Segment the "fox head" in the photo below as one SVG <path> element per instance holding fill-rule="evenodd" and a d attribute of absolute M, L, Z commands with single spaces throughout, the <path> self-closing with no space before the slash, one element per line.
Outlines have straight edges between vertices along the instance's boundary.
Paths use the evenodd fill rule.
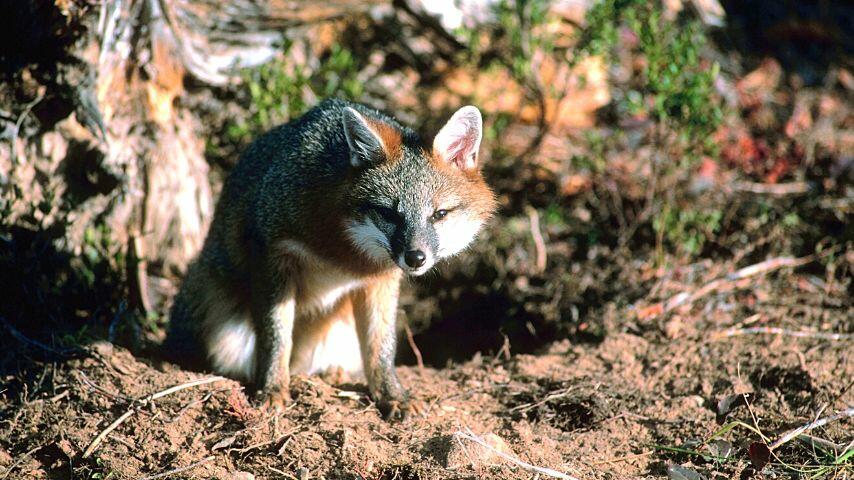
<path fill-rule="evenodd" d="M 436 136 L 431 149 L 424 148 L 415 133 L 392 123 L 365 116 L 349 106 L 343 110 L 343 128 L 349 149 L 353 178 L 352 187 L 346 195 L 351 216 L 347 220 L 347 234 L 353 245 L 367 257 L 380 265 L 396 265 L 410 275 L 420 275 L 428 271 L 439 260 L 455 254 L 467 247 L 496 208 L 494 196 L 481 176 L 478 152 L 482 136 L 482 117 L 477 107 L 467 106 L 455 112 Z"/>

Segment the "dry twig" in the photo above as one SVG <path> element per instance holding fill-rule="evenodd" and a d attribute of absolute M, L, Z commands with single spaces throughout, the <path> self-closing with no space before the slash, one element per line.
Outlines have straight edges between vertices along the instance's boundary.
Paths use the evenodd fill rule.
<path fill-rule="evenodd" d="M 800 427 L 791 430 L 769 445 L 769 449 L 773 450 L 788 442 L 806 432 L 834 421 L 844 418 L 854 416 L 854 406 L 853 406 L 835 414 L 825 417 L 817 419 Z"/>
<path fill-rule="evenodd" d="M 92 354 L 90 350 L 79 348 L 68 348 L 60 350 L 52 347 L 41 342 L 30 338 L 26 336 L 5 319 L 5 317 L 0 316 L 0 325 L 6 328 L 12 336 L 21 343 L 42 351 L 45 355 L 49 354 L 64 359 L 79 357 Z"/>
<path fill-rule="evenodd" d="M 126 412 L 119 417 L 96 436 L 83 452 L 82 458 L 88 458 L 100 444 L 106 436 L 137 411 L 157 399 L 184 389 L 225 380 L 225 377 L 217 376 L 213 376 L 180 384 L 142 398 L 133 403 Z"/>
<path fill-rule="evenodd" d="M 208 456 L 201 460 L 187 466 L 178 468 L 162 473 L 144 477 L 140 480 L 153 480 L 173 475 L 184 472 L 190 470 L 215 459 L 215 456 Z"/>
<path fill-rule="evenodd" d="M 271 466 L 267 466 L 267 468 L 277 474 L 290 479 L 297 480 L 298 480 L 298 478 L 284 471 L 277 468 Z"/>
<path fill-rule="evenodd" d="M 129 297 L 132 308 L 139 308 L 144 315 L 153 311 L 148 285 L 147 267 L 148 268 L 144 243 L 138 235 L 133 234 L 128 238 L 126 269 L 126 273 L 128 280 Z"/>
<path fill-rule="evenodd" d="M 738 281 L 784 268 L 793 268 L 804 265 L 816 260 L 815 254 L 801 258 L 783 257 L 774 258 L 742 268 L 730 274 L 707 283 L 693 292 L 682 292 L 675 295 L 666 300 L 638 310 L 637 315 L 643 319 L 652 319 L 671 311 L 679 307 L 688 306 L 697 300 L 718 291 L 731 290 Z"/>
<path fill-rule="evenodd" d="M 525 412 L 545 404 L 550 401 L 565 397 L 569 395 L 573 389 L 573 386 L 565 389 L 550 392 L 540 400 L 535 402 L 518 405 L 510 409 L 511 412 Z"/>
<path fill-rule="evenodd" d="M 827 450 L 835 452 L 838 454 L 847 451 L 846 446 L 842 445 L 817 437 L 802 433 L 796 437 L 797 439 L 811 446 L 818 446 Z"/>
<path fill-rule="evenodd" d="M 227 451 L 230 452 L 244 453 L 258 449 L 281 442 L 283 440 L 288 440 L 295 434 L 299 432 L 304 428 L 300 426 L 289 430 L 273 439 L 254 444 L 240 448 L 232 448 Z"/>
<path fill-rule="evenodd" d="M 545 271 L 547 260 L 546 246 L 540 227 L 539 215 L 536 209 L 529 206 L 525 208 L 529 218 L 531 234 L 536 248 L 536 273 L 541 273 Z"/>
<path fill-rule="evenodd" d="M 514 456 L 501 451 L 490 445 L 480 437 L 473 433 L 470 429 L 466 428 L 465 431 L 458 431 L 453 434 L 457 439 L 465 439 L 473 442 L 490 451 L 504 459 L 518 466 L 530 471 L 549 476 L 566 480 L 578 480 L 577 478 L 549 468 L 541 467 L 525 462 Z"/>
<path fill-rule="evenodd" d="M 79 372 L 75 372 L 78 379 L 80 381 L 90 388 L 94 391 L 101 394 L 113 399 L 131 402 L 134 400 L 129 397 L 119 394 L 114 393 L 98 385 L 91 380 L 86 376 L 84 372 L 80 371 Z"/>
<path fill-rule="evenodd" d="M 200 399 L 194 400 L 188 403 L 184 406 L 174 415 L 167 421 L 171 423 L 174 422 L 187 411 L 191 408 L 196 405 L 202 404 L 208 401 L 212 397 L 214 392 L 210 391 Z M 225 391 L 223 390 L 217 390 L 220 391 Z"/>
<path fill-rule="evenodd" d="M 788 336 L 800 338 L 813 338 L 829 340 L 850 340 L 854 339 L 854 334 L 819 332 L 800 331 L 785 329 L 777 327 L 752 327 L 748 328 L 732 328 L 714 333 L 712 339 L 722 339 L 740 335 L 755 334 L 768 334 Z"/>
<path fill-rule="evenodd" d="M 804 194 L 809 192 L 812 188 L 810 184 L 806 182 L 794 182 L 777 184 L 773 184 L 750 182 L 737 182 L 731 187 L 734 191 L 760 194 L 781 195 Z"/>
<path fill-rule="evenodd" d="M 620 457 L 612 458 L 612 459 L 593 462 L 590 465 L 592 466 L 606 464 L 611 464 L 621 462 L 628 461 L 647 456 L 648 456 L 656 452 L 653 450 L 649 451 Z"/>
<path fill-rule="evenodd" d="M 34 107 L 44 99 L 45 95 L 43 93 L 26 105 L 14 125 L 11 136 L 10 151 L 10 156 L 12 169 L 14 169 L 18 164 L 16 145 L 19 134 L 23 123 Z"/>
<path fill-rule="evenodd" d="M 424 367 L 423 358 L 421 353 L 414 340 L 413 334 L 407 322 L 402 322 L 407 339 L 408 343 L 414 354 L 416 358 L 418 369 L 423 371 Z"/>
<path fill-rule="evenodd" d="M 41 449 L 47 445 L 40 445 L 33 448 L 26 452 L 15 460 L 6 470 L 0 478 L 1 479 L 7 478 L 10 473 L 21 463 L 27 458 L 31 457 L 34 453 Z"/>

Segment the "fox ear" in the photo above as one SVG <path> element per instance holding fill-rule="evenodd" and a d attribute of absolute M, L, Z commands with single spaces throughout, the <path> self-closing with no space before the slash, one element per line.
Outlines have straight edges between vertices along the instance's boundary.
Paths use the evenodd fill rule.
<path fill-rule="evenodd" d="M 475 106 L 466 106 L 456 111 L 435 137 L 433 144 L 433 151 L 447 162 L 455 165 L 462 170 L 468 171 L 478 168 L 478 153 L 482 137 L 482 119 L 480 111 Z"/>
<path fill-rule="evenodd" d="M 346 139 L 349 147 L 351 164 L 355 167 L 374 164 L 380 162 L 383 158 L 384 149 L 382 140 L 361 114 L 351 107 L 345 107 L 343 117 L 343 126 Z"/>

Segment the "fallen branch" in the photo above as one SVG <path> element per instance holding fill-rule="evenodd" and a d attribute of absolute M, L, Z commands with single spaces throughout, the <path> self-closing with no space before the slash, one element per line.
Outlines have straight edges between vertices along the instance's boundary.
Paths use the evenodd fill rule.
<path fill-rule="evenodd" d="M 812 188 L 810 184 L 806 182 L 795 182 L 776 184 L 749 182 L 736 182 L 731 189 L 738 192 L 745 192 L 758 194 L 781 195 L 805 194 L 809 192 Z"/>
<path fill-rule="evenodd" d="M 136 401 L 119 417 L 96 436 L 83 452 L 82 458 L 88 458 L 100 444 L 106 436 L 137 411 L 151 403 L 152 401 L 184 389 L 225 380 L 225 377 L 218 376 L 214 376 L 188 382 L 171 387 L 167 389 L 142 398 Z"/>
<path fill-rule="evenodd" d="M 501 451 L 490 445 L 466 427 L 465 431 L 458 431 L 454 433 L 455 437 L 471 441 L 485 448 L 504 459 L 527 470 L 557 478 L 568 480 L 578 480 L 577 478 L 552 469 L 533 465 L 522 460 L 514 456 Z"/>
<path fill-rule="evenodd" d="M 91 351 L 80 348 L 69 348 L 60 350 L 28 337 L 18 330 L 10 323 L 4 317 L 0 316 L 0 325 L 6 328 L 13 337 L 21 343 L 34 348 L 43 352 L 47 358 L 51 358 L 47 354 L 64 359 L 68 359 L 81 357 L 91 355 Z"/>
<path fill-rule="evenodd" d="M 680 307 L 690 305 L 697 300 L 714 292 L 732 289 L 738 281 L 784 268 L 793 268 L 804 265 L 816 260 L 815 254 L 800 258 L 778 257 L 745 267 L 725 276 L 714 280 L 691 292 L 681 292 L 664 301 L 637 310 L 638 317 L 643 320 L 652 319 Z"/>
<path fill-rule="evenodd" d="M 27 458 L 31 457 L 34 453 L 45 447 L 47 445 L 40 445 L 33 448 L 26 452 L 15 460 L 5 471 L 0 479 L 4 479 L 21 463 Z"/>
<path fill-rule="evenodd" d="M 510 409 L 511 412 L 526 412 L 532 409 L 540 406 L 550 401 L 565 397 L 569 395 L 573 389 L 573 386 L 565 389 L 550 392 L 543 398 L 537 402 L 518 405 Z"/>
<path fill-rule="evenodd" d="M 621 457 L 612 458 L 612 459 L 594 462 L 590 464 L 592 466 L 606 464 L 611 464 L 620 462 L 629 461 L 638 458 L 651 455 L 656 451 L 651 450 L 649 451 L 625 456 Z"/>
<path fill-rule="evenodd" d="M 759 334 L 768 334 L 788 336 L 800 338 L 814 338 L 828 340 L 854 340 L 854 334 L 820 332 L 798 331 L 774 327 L 751 327 L 747 328 L 732 328 L 712 334 L 712 338 L 716 340 L 740 335 Z"/>
<path fill-rule="evenodd" d="M 303 427 L 300 426 L 289 430 L 273 439 L 254 444 L 240 448 L 232 448 L 228 449 L 227 453 L 235 452 L 240 453 L 244 453 L 281 442 L 282 440 L 290 439 L 293 435 L 302 431 Z"/>
<path fill-rule="evenodd" d="M 266 468 L 267 468 L 275 473 L 293 480 L 300 480 L 296 477 L 284 471 L 271 466 L 267 466 Z"/>
<path fill-rule="evenodd" d="M 836 414 L 821 418 L 797 428 L 791 430 L 769 445 L 769 449 L 773 450 L 788 442 L 802 434 L 811 430 L 822 426 L 834 421 L 844 418 L 854 416 L 854 405 Z"/>
<path fill-rule="evenodd" d="M 536 209 L 527 206 L 526 211 L 529 217 L 531 234 L 535 245 L 536 253 L 536 273 L 541 273 L 545 271 L 547 260 L 546 245 L 540 228 L 539 215 Z"/>
<path fill-rule="evenodd" d="M 209 456 L 199 461 L 184 467 L 177 468 L 169 471 L 154 475 L 144 477 L 140 480 L 155 480 L 187 471 L 197 467 L 214 459 L 215 459 L 215 456 Z"/>
<path fill-rule="evenodd" d="M 76 372 L 79 381 L 80 381 L 97 393 L 107 396 L 115 400 L 120 400 L 128 402 L 133 402 L 132 398 L 119 394 L 114 393 L 96 384 L 87 377 L 84 372 L 80 371 L 81 372 Z"/>
<path fill-rule="evenodd" d="M 169 424 L 175 422 L 178 418 L 195 405 L 202 404 L 208 401 L 213 395 L 214 391 L 210 391 L 201 398 L 192 401 L 188 403 L 183 407 L 174 415 L 168 420 Z M 223 391 L 222 389 L 218 391 Z"/>
<path fill-rule="evenodd" d="M 26 105 L 14 125 L 11 135 L 11 144 L 10 156 L 12 169 L 14 169 L 18 164 L 16 145 L 19 134 L 24 121 L 34 107 L 44 99 L 44 94 L 42 93 L 35 99 Z"/>
<path fill-rule="evenodd" d="M 793 268 L 808 264 L 816 259 L 815 254 L 800 258 L 784 257 L 779 257 L 767 260 L 738 270 L 732 274 L 726 276 L 726 280 L 735 281 L 784 268 L 786 267 Z"/>
<path fill-rule="evenodd" d="M 414 354 L 416 358 L 418 369 L 423 371 L 424 367 L 423 358 L 421 353 L 414 340 L 413 334 L 407 322 L 403 322 L 404 329 L 407 339 L 408 343 Z"/>
<path fill-rule="evenodd" d="M 144 243 L 138 235 L 133 234 L 128 239 L 126 267 L 126 277 L 128 280 L 129 298 L 132 309 L 139 309 L 144 315 L 153 311 L 148 285 L 148 266 Z"/>
<path fill-rule="evenodd" d="M 802 433 L 796 437 L 797 439 L 811 446 L 818 446 L 832 452 L 835 452 L 836 454 L 843 453 L 847 450 L 846 446 L 842 445 L 817 437 Z"/>

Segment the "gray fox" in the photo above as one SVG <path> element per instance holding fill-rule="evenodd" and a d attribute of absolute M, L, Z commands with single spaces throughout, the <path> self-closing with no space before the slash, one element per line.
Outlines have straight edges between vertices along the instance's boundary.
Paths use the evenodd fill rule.
<path fill-rule="evenodd" d="M 206 241 L 198 258 L 191 265 L 172 309 L 164 353 L 181 363 L 191 363 L 255 385 L 265 406 L 279 407 L 289 399 L 289 378 L 292 373 L 316 374 L 335 371 L 365 376 L 370 394 L 385 418 L 403 418 L 411 407 L 394 368 L 398 290 L 402 275 L 423 275 L 440 259 L 459 253 L 471 242 L 497 206 L 494 195 L 481 176 L 478 155 L 482 134 L 481 113 L 471 105 L 459 109 L 437 134 L 430 150 L 424 147 L 416 133 L 386 115 L 362 105 L 341 100 L 326 100 L 295 120 L 268 131 L 249 146 L 225 182 Z"/>

